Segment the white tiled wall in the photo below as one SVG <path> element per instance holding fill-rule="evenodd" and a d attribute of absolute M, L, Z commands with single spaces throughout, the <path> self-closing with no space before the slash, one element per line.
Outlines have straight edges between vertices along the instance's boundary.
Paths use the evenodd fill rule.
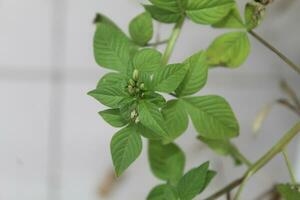
<path fill-rule="evenodd" d="M 100 184 L 111 168 L 109 145 L 110 139 L 116 130 L 107 125 L 96 112 L 104 108 L 85 94 L 93 88 L 99 78 L 105 71 L 94 63 L 92 52 L 92 40 L 94 29 L 92 22 L 95 12 L 100 12 L 110 17 L 126 31 L 129 20 L 143 10 L 136 0 L 26 0 L 0 0 L 0 7 L 0 140 L 0 200 L 81 200 L 106 199 L 96 195 Z M 241 135 L 236 141 L 241 150 L 253 161 L 270 148 L 283 133 L 297 121 L 297 117 L 280 107 L 276 107 L 264 125 L 260 136 L 255 139 L 251 131 L 251 124 L 256 114 L 264 104 L 283 95 L 278 87 L 279 80 L 285 78 L 299 92 L 300 80 L 280 59 L 252 38 L 252 52 L 248 61 L 240 68 L 235 70 L 217 69 L 210 71 L 208 86 L 198 94 L 219 94 L 225 96 L 231 104 L 241 123 Z M 285 53 L 293 60 L 300 65 L 299 48 L 300 39 L 299 16 L 300 2 L 296 0 L 276 1 L 270 8 L 264 24 L 257 31 Z M 191 126 L 188 133 L 177 141 L 188 154 L 187 168 L 191 168 L 208 159 L 212 161 L 213 168 L 221 171 L 205 194 L 211 193 L 242 174 L 245 168 L 234 168 L 230 159 L 221 159 L 195 141 L 195 132 Z M 147 161 L 145 142 L 143 154 L 126 173 L 124 178 L 107 199 L 111 200 L 129 199 L 134 200 L 144 199 L 151 187 L 159 183 L 150 173 Z M 212 40 L 225 30 L 217 30 L 187 22 L 176 47 L 172 61 L 180 61 L 191 54 L 208 46 Z M 244 193 L 243 200 L 253 200 L 253 194 L 259 194 L 276 181 L 287 181 L 289 177 L 281 160 L 283 159 L 279 156 L 250 181 Z M 299 148 L 296 141 L 290 145 L 290 152 L 296 166 L 300 167 Z M 167 37 L 171 26 L 161 26 L 162 38 Z M 241 8 L 245 1 L 239 0 Z M 205 195 L 198 198 L 203 199 Z"/>

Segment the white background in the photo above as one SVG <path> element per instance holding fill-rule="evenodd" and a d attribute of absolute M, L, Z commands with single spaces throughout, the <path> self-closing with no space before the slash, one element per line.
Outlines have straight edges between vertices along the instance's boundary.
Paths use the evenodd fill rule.
<path fill-rule="evenodd" d="M 115 186 L 107 198 L 97 196 L 99 185 L 111 170 L 111 161 L 109 149 L 109 142 L 116 129 L 110 127 L 96 113 L 104 107 L 86 95 L 106 71 L 95 64 L 92 53 L 92 40 L 94 29 L 92 22 L 95 12 L 100 12 L 110 17 L 127 32 L 127 22 L 144 9 L 134 0 L 0 0 L 0 159 L 0 200 L 92 200 L 96 199 L 125 200 L 143 200 L 152 187 L 161 182 L 152 176 L 148 167 L 145 142 L 143 154 L 129 169 L 120 183 Z M 255 161 L 273 145 L 297 120 L 296 116 L 283 108 L 277 106 L 266 121 L 259 136 L 255 139 L 251 130 L 253 119 L 263 105 L 283 95 L 278 86 L 280 80 L 284 78 L 299 92 L 300 78 L 271 52 L 251 37 L 252 52 L 247 62 L 240 68 L 234 70 L 218 69 L 210 71 L 208 85 L 198 94 L 222 94 L 231 104 L 240 122 L 241 128 L 241 135 L 235 142 L 250 160 Z M 300 64 L 300 36 L 300 2 L 296 0 L 278 0 L 269 8 L 266 19 L 257 32 L 277 47 L 297 63 Z M 195 139 L 196 134 L 191 126 L 188 131 L 178 142 L 186 152 L 188 161 L 186 169 L 196 166 L 207 160 L 211 161 L 213 169 L 220 172 L 200 199 L 238 177 L 245 171 L 245 167 L 234 168 L 231 159 L 216 156 Z M 198 50 L 207 48 L 213 39 L 224 31 L 186 22 L 172 58 L 172 62 L 180 61 Z M 251 200 L 277 182 L 290 180 L 282 160 L 282 156 L 279 156 L 250 180 L 243 194 L 242 200 Z M 300 156 L 296 141 L 289 146 L 290 154 L 300 179 Z M 169 36 L 170 26 L 161 26 L 161 38 Z M 239 0 L 240 9 L 246 1 Z"/>

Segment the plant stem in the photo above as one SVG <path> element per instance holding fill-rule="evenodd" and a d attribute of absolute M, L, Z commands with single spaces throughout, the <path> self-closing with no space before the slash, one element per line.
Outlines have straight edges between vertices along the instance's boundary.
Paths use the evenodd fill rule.
<path fill-rule="evenodd" d="M 234 200 L 238 200 L 243 188 L 247 180 L 260 169 L 266 164 L 274 157 L 283 150 L 285 146 L 289 144 L 289 143 L 297 134 L 300 130 L 300 122 L 299 122 L 281 138 L 277 144 L 273 146 L 270 150 L 248 169 L 244 175 L 244 176 L 234 181 L 219 191 L 204 200 L 214 200 L 232 190 L 236 187 L 242 184 L 237 194 L 234 199 Z"/>
<path fill-rule="evenodd" d="M 244 164 L 248 166 L 249 167 L 253 166 L 252 165 L 252 164 L 239 150 L 235 145 L 231 143 L 232 149 L 233 147 L 233 152 L 232 152 L 235 156 L 237 158 Z"/>
<path fill-rule="evenodd" d="M 160 45 L 168 43 L 169 40 L 167 39 L 165 40 L 159 41 L 151 43 L 148 43 L 147 45 L 148 47 L 151 46 L 155 46 L 153 47 Z"/>
<path fill-rule="evenodd" d="M 168 43 L 165 51 L 162 58 L 162 65 L 166 65 L 167 64 L 174 49 L 175 45 L 176 42 L 181 31 L 184 21 L 185 18 L 183 17 L 179 19 L 179 20 L 175 25 L 172 31 L 172 33 L 168 41 Z"/>
<path fill-rule="evenodd" d="M 262 43 L 262 44 L 268 48 L 276 54 L 287 64 L 300 75 L 300 67 L 298 66 L 294 63 L 282 53 L 277 49 L 274 47 L 264 39 L 256 33 L 254 31 L 250 30 L 248 32 L 255 38 Z"/>
<path fill-rule="evenodd" d="M 296 180 L 292 167 L 291 163 L 289 159 L 288 154 L 286 150 L 287 149 L 283 149 L 282 152 L 283 155 L 288 169 L 292 183 L 293 184 L 295 185 L 297 183 Z"/>
<path fill-rule="evenodd" d="M 240 195 L 245 185 L 249 178 L 264 166 L 273 158 L 284 149 L 297 134 L 300 130 L 300 122 L 299 122 L 290 130 L 280 139 L 276 145 L 275 145 L 263 156 L 247 170 L 244 176 L 243 182 L 242 182 L 240 187 L 234 199 L 235 200 L 239 200 Z"/>
<path fill-rule="evenodd" d="M 215 200 L 228 192 L 232 190 L 242 183 L 243 179 L 243 178 L 244 177 L 240 178 L 232 182 L 225 187 L 219 191 L 215 193 L 204 200 Z"/>

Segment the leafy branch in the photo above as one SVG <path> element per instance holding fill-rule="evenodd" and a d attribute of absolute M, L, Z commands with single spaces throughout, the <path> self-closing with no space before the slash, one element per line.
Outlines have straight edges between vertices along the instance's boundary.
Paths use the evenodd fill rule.
<path fill-rule="evenodd" d="M 164 182 L 152 188 L 146 200 L 157 200 L 161 199 L 176 200 L 192 200 L 207 187 L 217 173 L 209 168 L 209 162 L 204 163 L 185 172 L 185 154 L 175 142 L 187 129 L 190 120 L 198 134 L 197 138 L 218 154 L 232 157 L 236 164 L 244 164 L 249 167 L 244 176 L 207 199 L 213 199 L 225 194 L 230 198 L 230 191 L 237 186 L 241 185 L 234 199 L 237 200 L 247 180 L 274 157 L 286 146 L 299 130 L 299 123 L 281 139 L 274 147 L 255 163 L 251 163 L 238 149 L 231 140 L 239 135 L 240 127 L 235 115 L 230 105 L 223 97 L 216 95 L 196 95 L 206 84 L 210 69 L 217 67 L 237 68 L 245 62 L 250 52 L 250 44 L 248 33 L 252 35 L 274 52 L 299 73 L 299 67 L 294 64 L 285 56 L 256 34 L 253 29 L 260 25 L 263 19 L 266 7 L 272 1 L 266 0 L 256 0 L 245 4 L 245 17 L 241 18 L 235 0 L 149 0 L 151 4 L 144 5 L 145 11 L 132 19 L 128 26 L 129 36 L 124 33 L 117 25 L 104 15 L 98 14 L 95 20 L 96 30 L 94 38 L 94 54 L 96 62 L 102 67 L 112 70 L 100 79 L 95 89 L 87 93 L 109 108 L 98 113 L 110 125 L 119 129 L 113 136 L 110 144 L 112 159 L 117 177 L 121 176 L 140 155 L 143 147 L 143 139 L 148 140 L 148 155 L 150 167 L 154 176 Z M 196 24 L 207 25 L 217 28 L 237 29 L 218 36 L 206 49 L 200 50 L 179 63 L 168 63 L 173 52 L 185 20 L 189 20 Z M 154 33 L 153 20 L 163 23 L 172 23 L 174 27 L 168 40 L 151 42 Z M 299 102 L 295 93 L 286 86 L 286 90 L 294 103 L 282 99 L 278 102 L 292 109 L 299 108 Z M 167 43 L 166 50 L 162 53 L 152 47 Z M 278 190 L 292 189 L 288 186 L 281 186 Z M 170 95 L 171 99 L 167 101 L 165 95 Z M 292 169 L 288 161 L 288 169 Z"/>

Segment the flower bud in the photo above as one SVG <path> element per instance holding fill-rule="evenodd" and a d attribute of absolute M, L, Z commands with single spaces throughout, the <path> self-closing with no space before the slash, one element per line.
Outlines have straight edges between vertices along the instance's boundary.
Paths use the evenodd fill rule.
<path fill-rule="evenodd" d="M 129 85 L 134 86 L 135 86 L 135 81 L 132 79 L 129 80 Z"/>
<path fill-rule="evenodd" d="M 143 83 L 142 82 L 139 86 L 140 89 L 143 90 L 145 89 L 145 84 Z"/>
<path fill-rule="evenodd" d="M 137 81 L 138 79 L 138 77 L 139 73 L 137 69 L 136 68 L 133 72 L 133 80 Z"/>
<path fill-rule="evenodd" d="M 131 113 L 131 119 L 134 119 L 135 118 L 137 114 L 136 110 L 133 110 Z"/>
<path fill-rule="evenodd" d="M 128 90 L 129 94 L 133 94 L 135 92 L 133 86 L 129 85 L 128 86 Z"/>

